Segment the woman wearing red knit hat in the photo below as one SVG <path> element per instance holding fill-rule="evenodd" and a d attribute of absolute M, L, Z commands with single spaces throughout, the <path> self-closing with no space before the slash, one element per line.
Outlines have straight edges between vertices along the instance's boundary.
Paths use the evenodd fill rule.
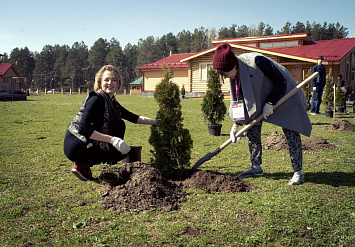
<path fill-rule="evenodd" d="M 293 78 L 289 72 L 281 65 L 266 57 L 258 53 L 247 53 L 236 57 L 228 43 L 224 43 L 216 49 L 213 66 L 224 78 L 230 78 L 231 104 L 228 114 L 234 122 L 230 135 L 231 140 L 235 143 L 235 135 L 239 125 L 248 124 L 262 113 L 264 117 L 263 121 L 281 126 L 289 144 L 289 151 L 294 172 L 293 176 L 289 182 L 290 185 L 298 185 L 304 183 L 304 176 L 302 172 L 302 145 L 300 133 L 307 136 L 311 135 L 312 126 L 306 111 L 307 105 L 307 101 L 302 89 L 273 111 L 273 105 L 287 93 L 297 86 L 297 82 Z M 262 161 L 262 154 L 261 133 L 262 121 L 261 121 L 248 130 L 247 135 L 251 162 L 251 166 L 245 171 L 237 176 L 243 178 L 254 176 L 263 176 L 263 171 L 261 167 Z"/>

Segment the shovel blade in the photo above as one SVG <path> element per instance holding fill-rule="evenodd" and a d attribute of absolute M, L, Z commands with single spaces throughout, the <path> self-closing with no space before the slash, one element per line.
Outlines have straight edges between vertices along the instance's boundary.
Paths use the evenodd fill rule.
<path fill-rule="evenodd" d="M 209 160 L 213 157 L 213 155 L 210 151 L 209 153 L 205 155 L 205 156 L 198 160 L 192 168 L 192 170 L 195 170 L 205 162 Z"/>
<path fill-rule="evenodd" d="M 192 170 L 195 170 L 205 162 L 211 159 L 218 154 L 221 150 L 222 149 L 218 148 L 215 151 L 211 152 L 210 152 L 203 157 L 195 163 L 195 164 L 192 168 Z"/>

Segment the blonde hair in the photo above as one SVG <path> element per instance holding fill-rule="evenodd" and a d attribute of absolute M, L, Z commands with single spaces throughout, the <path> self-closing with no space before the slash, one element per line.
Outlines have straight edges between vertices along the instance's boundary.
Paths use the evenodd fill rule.
<path fill-rule="evenodd" d="M 95 77 L 94 90 L 97 91 L 101 89 L 102 76 L 105 71 L 110 71 L 114 72 L 115 75 L 118 83 L 117 93 L 118 92 L 122 85 L 122 77 L 118 70 L 117 71 L 113 65 L 105 65 L 96 73 Z"/>

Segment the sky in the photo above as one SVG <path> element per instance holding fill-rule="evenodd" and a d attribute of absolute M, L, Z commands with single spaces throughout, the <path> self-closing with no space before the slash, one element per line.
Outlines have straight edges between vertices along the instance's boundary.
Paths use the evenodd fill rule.
<path fill-rule="evenodd" d="M 126 1 L 116 0 L 0 0 L 0 54 L 6 52 L 9 56 L 14 47 L 23 48 L 27 46 L 31 52 L 40 52 L 45 45 L 67 45 L 71 46 L 76 42 L 83 42 L 90 48 L 99 37 L 108 40 L 116 37 L 123 49 L 128 43 L 137 45 L 140 38 L 145 39 L 150 36 L 158 38 L 170 32 L 176 35 L 183 30 L 192 32 L 201 27 L 208 29 L 215 28 L 217 32 L 222 27 L 230 27 L 234 24 L 238 26 L 244 25 L 257 27 L 261 21 L 272 27 L 275 33 L 283 27 L 287 21 L 294 25 L 297 21 L 323 24 L 325 22 L 334 24 L 338 22 L 349 30 L 349 37 L 355 37 L 355 21 L 354 16 L 355 0 L 267 0 L 227 0 L 223 1 L 209 0 L 130 0 Z"/>

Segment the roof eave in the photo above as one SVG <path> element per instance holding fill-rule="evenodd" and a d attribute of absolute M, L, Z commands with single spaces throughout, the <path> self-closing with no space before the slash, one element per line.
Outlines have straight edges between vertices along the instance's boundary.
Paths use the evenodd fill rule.
<path fill-rule="evenodd" d="M 214 51 L 219 47 L 217 46 L 215 47 L 209 48 L 205 50 L 195 54 L 191 56 L 184 59 L 180 60 L 180 62 L 186 62 L 197 57 L 204 55 L 212 51 Z"/>

